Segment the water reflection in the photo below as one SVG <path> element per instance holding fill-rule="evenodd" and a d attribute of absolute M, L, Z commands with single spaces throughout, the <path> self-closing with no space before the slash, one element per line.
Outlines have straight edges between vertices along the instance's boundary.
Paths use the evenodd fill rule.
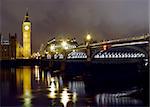
<path fill-rule="evenodd" d="M 23 91 L 24 105 L 26 107 L 30 107 L 31 105 L 31 99 L 32 95 L 31 90 L 31 68 L 29 67 L 23 67 Z"/>
<path fill-rule="evenodd" d="M 40 79 L 40 75 L 39 66 L 35 66 L 35 80 L 39 81 Z"/>
<path fill-rule="evenodd" d="M 117 95 L 115 94 L 106 93 L 102 94 L 98 94 L 96 97 L 96 101 L 98 106 L 135 106 L 138 105 L 136 106 L 142 105 L 142 101 L 140 100 L 135 99 L 128 97 L 117 97 Z"/>
<path fill-rule="evenodd" d="M 69 89 L 65 88 L 64 88 L 61 94 L 61 103 L 63 103 L 64 107 L 67 107 L 67 104 L 70 100 L 70 96 L 71 94 L 66 91 Z"/>
<path fill-rule="evenodd" d="M 77 99 L 77 92 L 73 92 L 73 94 L 72 99 L 73 103 L 76 103 Z"/>
<path fill-rule="evenodd" d="M 53 77 L 49 78 L 47 78 L 51 80 L 47 80 L 51 83 L 49 84 L 48 85 L 49 88 L 47 89 L 51 92 L 48 94 L 48 97 L 53 99 L 57 97 L 56 96 L 58 92 L 57 92 L 59 89 L 58 79 L 57 79 Z"/>
<path fill-rule="evenodd" d="M 79 96 L 84 96 L 85 94 L 85 85 L 83 81 L 71 81 L 68 83 L 69 91 L 70 89 L 73 93 L 74 92 L 78 93 Z"/>
<path fill-rule="evenodd" d="M 62 103 L 64 107 L 67 107 L 67 103 L 70 101 L 72 101 L 74 104 L 77 100 L 77 93 L 76 93 L 74 89 L 74 91 L 70 90 L 72 92 L 69 92 L 69 88 L 68 88 L 65 86 L 63 86 L 63 81 L 62 76 L 55 76 L 53 77 L 48 71 L 47 75 L 48 89 L 49 90 L 48 97 L 52 99 L 60 98 L 60 102 Z"/>
<path fill-rule="evenodd" d="M 65 107 L 70 106 L 79 107 L 83 106 L 87 106 L 90 97 L 91 98 L 95 98 L 94 100 L 92 99 L 94 106 L 106 106 L 113 105 L 111 106 L 118 105 L 142 105 L 142 101 L 134 99 L 127 97 L 118 97 L 117 98 L 115 94 L 111 94 L 105 93 L 96 95 L 94 94 L 87 95 L 89 90 L 91 92 L 93 91 L 91 85 L 85 84 L 84 80 L 80 79 L 68 80 L 65 79 L 63 75 L 59 74 L 55 75 L 51 73 L 53 71 L 48 71 L 42 70 L 39 66 L 29 67 L 25 66 L 27 67 L 22 67 L 5 70 L 1 72 L 2 88 L 1 88 L 4 93 L 2 93 L 3 102 L 1 103 L 5 106 L 15 106 L 15 105 L 27 107 L 38 106 L 52 106 L 56 106 L 60 107 L 63 106 Z M 88 92 L 87 90 L 84 89 L 88 87 Z"/>
<path fill-rule="evenodd" d="M 23 80 L 23 73 L 22 69 L 18 68 L 16 70 L 16 79 L 17 93 L 20 95 L 22 92 L 21 88 L 22 90 L 22 86 L 23 82 L 22 84 Z"/>
<path fill-rule="evenodd" d="M 44 70 L 42 70 L 42 82 L 44 82 Z"/>
<path fill-rule="evenodd" d="M 31 105 L 32 94 L 31 89 L 32 91 L 31 86 L 31 68 L 27 66 L 26 66 L 22 68 L 17 68 L 16 71 L 16 84 L 19 98 L 23 99 L 23 103 L 24 101 L 23 106 L 26 107 L 30 107 Z M 21 90 L 22 89 L 24 90 Z"/>

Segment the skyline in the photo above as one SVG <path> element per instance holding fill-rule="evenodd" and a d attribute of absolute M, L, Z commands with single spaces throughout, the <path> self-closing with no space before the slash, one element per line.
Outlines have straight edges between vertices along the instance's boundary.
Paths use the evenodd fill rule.
<path fill-rule="evenodd" d="M 143 34 L 148 33 L 149 29 L 149 21 L 148 0 L 110 0 L 95 0 L 91 1 L 87 0 L 80 0 L 75 1 L 71 0 L 70 1 L 66 0 L 37 0 L 35 4 L 35 0 L 23 0 L 21 1 L 17 0 L 9 1 L 9 0 L 2 1 L 1 17 L 2 27 L 1 31 L 4 36 L 7 36 L 9 32 L 12 33 L 16 33 L 20 42 L 22 37 L 21 30 L 22 22 L 27 8 L 29 8 L 29 13 L 30 19 L 32 23 L 32 38 L 33 50 L 36 51 L 40 48 L 41 43 L 45 43 L 50 39 L 56 36 L 68 34 L 71 35 L 77 39 L 77 41 L 82 42 L 84 37 L 87 33 L 91 33 L 94 37 L 95 40 L 99 41 L 103 39 L 114 39 L 134 36 L 135 35 L 139 35 Z"/>

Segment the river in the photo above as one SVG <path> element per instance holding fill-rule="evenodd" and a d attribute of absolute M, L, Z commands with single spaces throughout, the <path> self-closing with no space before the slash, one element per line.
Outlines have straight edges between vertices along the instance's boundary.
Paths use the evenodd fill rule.
<path fill-rule="evenodd" d="M 48 68 L 44 69 L 45 67 L 34 65 L 36 66 L 28 66 L 6 67 L 2 67 L 1 70 L 0 74 L 1 86 L 1 106 L 13 106 L 34 107 L 48 107 L 46 106 L 53 107 L 81 107 L 85 106 L 88 107 L 95 106 L 99 107 L 120 106 L 142 106 L 147 105 L 141 96 L 143 95 L 138 95 L 138 97 L 135 97 L 134 92 L 140 94 L 142 93 L 143 87 L 138 86 L 139 82 L 136 83 L 134 82 L 131 87 L 129 84 L 126 88 L 121 85 L 122 84 L 126 84 L 122 82 L 124 81 L 117 82 L 120 84 L 116 89 L 117 84 L 113 87 L 112 88 L 113 84 L 109 78 L 113 76 L 115 80 L 116 77 L 114 77 L 117 73 L 111 76 L 107 73 L 106 76 L 103 69 L 103 71 L 99 69 L 88 69 L 90 68 L 85 69 L 81 69 L 82 73 L 77 70 L 75 65 L 73 65 L 72 72 L 77 72 L 75 73 L 65 73 L 67 72 L 71 70 L 71 69 L 66 70 L 56 69 Z M 92 72 L 97 71 L 101 71 L 104 77 L 102 78 L 100 73 L 95 74 L 91 74 L 87 72 L 83 73 L 86 69 Z M 128 94 L 132 93 L 133 91 L 133 96 L 128 95 Z M 104 79 L 108 78 L 108 81 L 103 81 Z M 120 81 L 122 77 L 127 77 L 123 74 L 124 76 L 120 77 Z M 108 72 L 114 72 L 112 71 L 114 70 L 110 71 Z M 135 80 L 131 80 L 129 81 L 134 81 Z M 118 81 L 117 79 L 115 82 Z M 129 82 L 127 78 L 128 83 Z M 106 89 L 107 86 L 108 89 Z M 74 75 L 69 75 L 72 74 Z"/>

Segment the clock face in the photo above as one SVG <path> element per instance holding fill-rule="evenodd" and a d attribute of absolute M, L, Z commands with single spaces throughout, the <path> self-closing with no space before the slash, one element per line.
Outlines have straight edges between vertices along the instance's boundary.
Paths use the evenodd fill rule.
<path fill-rule="evenodd" d="M 26 25 L 24 28 L 25 30 L 29 30 L 29 26 Z"/>

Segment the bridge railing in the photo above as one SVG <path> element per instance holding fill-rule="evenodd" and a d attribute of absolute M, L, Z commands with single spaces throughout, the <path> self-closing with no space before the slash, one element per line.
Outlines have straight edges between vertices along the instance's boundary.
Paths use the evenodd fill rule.
<path fill-rule="evenodd" d="M 134 41 L 132 42 L 136 41 L 145 40 L 149 38 L 150 38 L 150 34 L 148 34 L 146 35 L 141 36 L 137 37 L 127 38 L 112 40 L 107 41 L 96 43 L 90 44 L 91 47 L 101 45 L 110 44 L 117 43 L 115 44 L 120 43 L 126 42 L 130 42 Z"/>
<path fill-rule="evenodd" d="M 150 42 L 146 39 L 150 38 L 150 34 L 148 34 L 146 35 L 135 37 L 128 38 L 120 39 L 113 40 L 105 41 L 97 43 L 93 43 L 89 44 L 90 49 L 91 48 L 95 48 L 100 47 L 106 45 L 110 45 L 108 44 L 112 45 L 110 47 L 125 46 L 130 45 L 143 44 L 141 43 L 146 44 Z M 74 50 L 87 50 L 87 45 L 83 44 L 85 45 L 80 45 L 74 48 L 67 49 L 66 51 L 70 52 Z M 51 42 L 56 41 L 54 40 L 50 40 L 52 41 L 48 41 Z"/>

